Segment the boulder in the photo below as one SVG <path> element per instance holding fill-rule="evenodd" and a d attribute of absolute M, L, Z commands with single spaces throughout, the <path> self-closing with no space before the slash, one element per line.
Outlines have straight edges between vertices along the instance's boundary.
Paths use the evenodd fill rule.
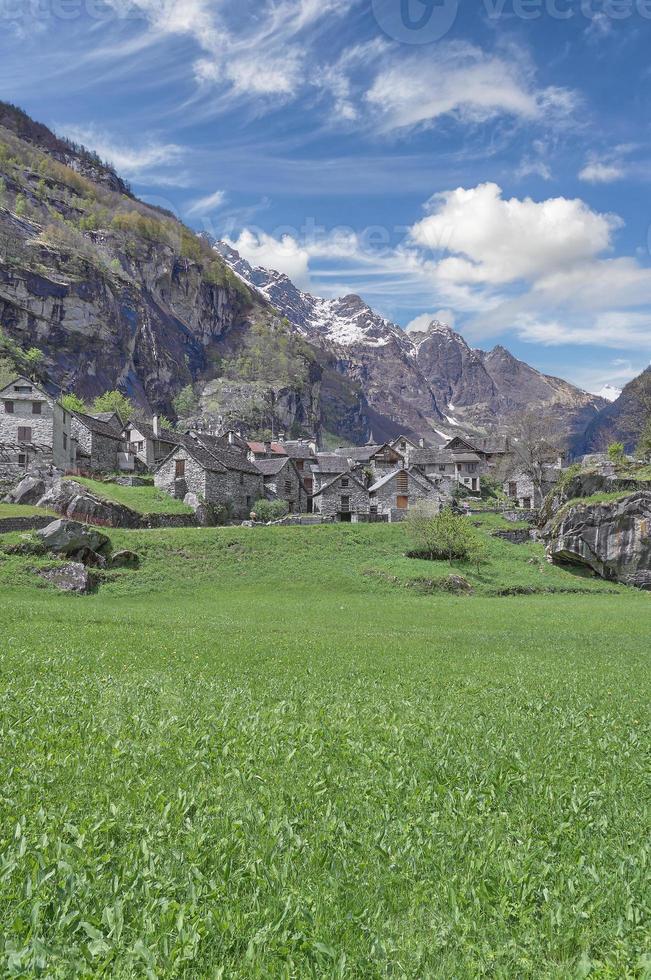
<path fill-rule="evenodd" d="M 108 560 L 108 567 L 112 569 L 117 568 L 135 568 L 139 567 L 140 561 L 140 556 L 136 553 L 126 550 L 125 550 L 114 553 Z"/>
<path fill-rule="evenodd" d="M 6 501 L 10 503 L 25 505 L 35 505 L 42 498 L 46 491 L 45 481 L 37 477 L 26 476 L 7 494 Z"/>
<path fill-rule="evenodd" d="M 73 554 L 75 561 L 82 563 L 85 567 L 101 568 L 105 568 L 107 564 L 107 560 L 104 556 L 89 548 L 86 547 L 81 549 Z"/>
<path fill-rule="evenodd" d="M 61 519 L 53 522 L 43 529 L 36 532 L 36 536 L 43 544 L 48 551 L 69 556 L 89 551 L 98 552 L 105 548 L 110 542 L 108 537 L 101 532 L 95 529 L 74 521 Z"/>
<path fill-rule="evenodd" d="M 58 480 L 37 503 L 41 507 L 45 507 L 72 519 L 103 526 L 126 528 L 137 528 L 143 526 L 142 516 L 124 505 L 102 500 L 94 496 L 82 485 L 72 480 Z"/>
<path fill-rule="evenodd" d="M 602 578 L 645 589 L 651 590 L 651 491 L 639 491 L 619 500 L 585 505 L 579 500 L 563 509 L 555 520 L 548 523 L 542 533 L 547 545 L 547 557 L 555 563 L 588 566 Z"/>
<path fill-rule="evenodd" d="M 60 590 L 66 592 L 80 594 L 86 594 L 93 590 L 94 584 L 93 576 L 82 563 L 72 562 L 56 568 L 38 571 L 39 577 Z"/>

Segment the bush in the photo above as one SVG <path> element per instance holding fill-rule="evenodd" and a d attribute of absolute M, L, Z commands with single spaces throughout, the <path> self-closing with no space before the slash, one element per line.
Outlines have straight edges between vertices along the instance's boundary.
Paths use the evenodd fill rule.
<path fill-rule="evenodd" d="M 257 520 L 266 523 L 281 519 L 288 514 L 288 506 L 286 502 L 278 500 L 274 501 L 269 501 L 265 499 L 260 499 L 254 505 L 252 512 L 254 512 Z"/>
<path fill-rule="evenodd" d="M 177 416 L 182 419 L 191 417 L 198 412 L 200 405 L 200 400 L 191 384 L 186 386 L 177 394 L 173 400 L 173 406 Z"/>
<path fill-rule="evenodd" d="M 70 412 L 78 412 L 86 415 L 89 410 L 83 400 L 73 393 L 68 393 L 62 396 L 61 401 L 63 408 Z"/>
<path fill-rule="evenodd" d="M 96 398 L 92 405 L 92 412 L 95 414 L 111 412 L 116 412 L 125 424 L 134 415 L 135 407 L 132 401 L 120 391 L 108 391 Z"/>
<path fill-rule="evenodd" d="M 625 447 L 623 443 L 619 442 L 612 442 L 608 448 L 608 456 L 611 461 L 615 463 L 620 463 L 624 461 L 625 457 Z"/>
<path fill-rule="evenodd" d="M 447 560 L 450 564 L 453 560 L 468 561 L 479 565 L 485 558 L 485 544 L 479 533 L 465 516 L 457 515 L 449 507 L 437 514 L 433 505 L 422 504 L 413 508 L 410 512 L 407 523 L 409 535 L 416 547 L 407 556 L 432 560 Z"/>

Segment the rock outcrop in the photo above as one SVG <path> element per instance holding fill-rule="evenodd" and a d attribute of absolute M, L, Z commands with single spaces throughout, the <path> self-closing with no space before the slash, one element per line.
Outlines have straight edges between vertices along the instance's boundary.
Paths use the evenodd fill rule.
<path fill-rule="evenodd" d="M 93 576 L 81 562 L 72 562 L 55 568 L 37 571 L 39 577 L 63 592 L 81 594 L 87 594 L 93 590 L 95 583 Z"/>
<path fill-rule="evenodd" d="M 7 494 L 6 501 L 10 503 L 25 505 L 35 505 L 44 495 L 46 491 L 45 481 L 37 477 L 27 476 Z"/>
<path fill-rule="evenodd" d="M 100 499 L 94 496 L 82 485 L 73 480 L 59 480 L 44 495 L 38 502 L 38 506 L 49 509 L 70 519 L 95 525 L 131 529 L 140 527 L 144 524 L 141 515 L 125 506 Z"/>
<path fill-rule="evenodd" d="M 65 520 L 55 520 L 45 528 L 36 532 L 36 536 L 47 550 L 57 555 L 76 556 L 90 552 L 96 554 L 106 548 L 110 543 L 109 538 L 104 534 L 96 529 L 75 521 Z"/>
<path fill-rule="evenodd" d="M 651 491 L 639 491 L 618 500 L 600 503 L 585 503 L 580 500 L 570 504 L 542 531 L 547 543 L 548 558 L 556 563 L 587 566 L 604 579 L 651 590 Z"/>

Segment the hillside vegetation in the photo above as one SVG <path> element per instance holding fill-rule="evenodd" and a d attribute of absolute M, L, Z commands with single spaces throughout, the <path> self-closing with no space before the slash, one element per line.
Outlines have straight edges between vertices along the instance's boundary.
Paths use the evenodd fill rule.
<path fill-rule="evenodd" d="M 400 526 L 324 526 L 313 528 L 111 532 L 114 547 L 132 547 L 143 556 L 140 570 L 111 572 L 96 595 L 74 599 L 37 586 L 32 567 L 43 559 L 0 555 L 0 726 L 0 852 L 0 974 L 61 977 L 431 977 L 642 977 L 648 969 L 648 837 L 645 813 L 649 724 L 649 596 L 545 564 L 540 544 L 517 546 L 488 537 L 489 562 L 478 568 L 406 559 L 406 531 Z M 452 572 L 468 577 L 475 596 L 449 597 L 435 586 Z M 498 597 L 519 582 L 540 594 Z"/>

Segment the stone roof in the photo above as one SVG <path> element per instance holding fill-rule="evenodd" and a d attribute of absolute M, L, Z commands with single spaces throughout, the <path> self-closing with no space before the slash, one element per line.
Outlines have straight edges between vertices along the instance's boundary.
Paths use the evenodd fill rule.
<path fill-rule="evenodd" d="M 349 471 L 350 467 L 347 459 L 340 455 L 332 453 L 319 453 L 316 458 L 317 460 L 317 467 L 312 467 L 313 472 L 317 472 L 327 474 L 344 473 Z"/>
<path fill-rule="evenodd" d="M 183 438 L 181 434 L 168 429 L 160 428 L 158 436 L 155 432 L 153 425 L 132 421 L 130 421 L 125 428 L 125 432 L 128 428 L 133 428 L 142 434 L 145 439 L 162 442 L 171 445 L 179 445 L 183 444 Z"/>
<path fill-rule="evenodd" d="M 237 450 L 226 448 L 220 437 L 193 431 L 190 435 L 190 439 L 197 443 L 208 452 L 226 469 L 258 475 L 259 473 L 256 463 L 250 461 L 245 454 Z"/>
<path fill-rule="evenodd" d="M 424 476 L 411 469 L 399 468 L 384 476 L 368 489 L 370 494 L 376 492 L 399 475 L 402 472 L 406 472 L 410 479 L 414 479 L 423 489 L 434 489 L 434 484 Z"/>
<path fill-rule="evenodd" d="M 97 417 L 88 415 L 75 411 L 71 413 L 74 418 L 89 431 L 97 435 L 120 442 L 124 442 L 122 433 L 116 426 Z"/>
<path fill-rule="evenodd" d="M 315 454 L 309 443 L 298 441 L 292 441 L 280 444 L 288 456 L 293 459 L 315 459 Z"/>
<path fill-rule="evenodd" d="M 440 465 L 454 463 L 457 458 L 451 451 L 443 449 L 420 449 L 411 455 L 411 461 L 413 465 Z"/>
<path fill-rule="evenodd" d="M 289 457 L 281 457 L 277 458 L 256 460 L 254 464 L 257 470 L 263 474 L 263 476 L 275 476 L 285 468 L 289 462 Z"/>

